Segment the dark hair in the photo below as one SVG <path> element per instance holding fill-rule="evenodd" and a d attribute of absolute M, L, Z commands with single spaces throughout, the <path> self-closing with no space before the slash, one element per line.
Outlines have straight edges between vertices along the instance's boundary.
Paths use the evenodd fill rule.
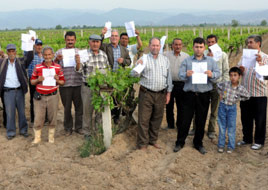
<path fill-rule="evenodd" d="M 65 40 L 67 36 L 74 36 L 76 40 L 76 36 L 75 32 L 71 31 L 67 31 L 65 35 Z"/>
<path fill-rule="evenodd" d="M 239 74 L 239 76 L 242 75 L 242 72 L 240 68 L 238 67 L 232 67 L 229 71 L 229 76 L 231 72 L 232 74 L 234 72 Z"/>
<path fill-rule="evenodd" d="M 207 40 L 212 38 L 216 38 L 215 39 L 217 43 L 218 39 L 216 35 L 212 34 L 211 34 L 207 36 Z"/>
<path fill-rule="evenodd" d="M 246 39 L 249 40 L 247 39 L 252 39 L 253 38 L 255 42 L 260 42 L 260 48 L 262 44 L 262 37 L 259 35 L 251 35 Z M 246 40 L 246 42 L 247 42 L 247 41 Z"/>
<path fill-rule="evenodd" d="M 120 34 L 120 40 L 122 36 L 127 36 L 128 38 L 128 34 L 125 32 L 124 32 Z"/>
<path fill-rule="evenodd" d="M 173 45 L 175 41 L 178 40 L 182 41 L 182 39 L 180 38 L 174 38 L 172 42 Z"/>
<path fill-rule="evenodd" d="M 200 44 L 204 44 L 205 46 L 205 40 L 203 38 L 199 37 L 198 37 L 194 39 L 193 44 L 194 45 L 196 43 Z"/>

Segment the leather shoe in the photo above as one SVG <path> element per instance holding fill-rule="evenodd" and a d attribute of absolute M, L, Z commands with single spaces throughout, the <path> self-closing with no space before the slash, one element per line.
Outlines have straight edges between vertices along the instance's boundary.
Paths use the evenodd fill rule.
<path fill-rule="evenodd" d="M 7 136 L 7 140 L 11 140 L 16 136 Z"/>
<path fill-rule="evenodd" d="M 197 149 L 202 155 L 203 153 L 203 155 L 207 153 L 206 149 L 202 146 L 201 146 L 195 149 Z"/>
<path fill-rule="evenodd" d="M 178 152 L 182 149 L 181 145 L 176 145 L 174 149 L 173 150 L 174 152 Z"/>

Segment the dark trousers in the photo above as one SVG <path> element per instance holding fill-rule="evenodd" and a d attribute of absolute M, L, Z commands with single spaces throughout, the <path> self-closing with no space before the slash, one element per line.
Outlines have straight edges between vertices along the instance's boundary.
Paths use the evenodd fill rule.
<path fill-rule="evenodd" d="M 67 131 L 72 131 L 73 129 L 73 119 L 71 111 L 73 102 L 75 109 L 75 130 L 78 130 L 82 128 L 82 124 L 83 108 L 81 93 L 81 86 L 77 86 L 75 87 L 60 87 L 60 94 L 62 103 L 64 107 L 64 129 Z"/>
<path fill-rule="evenodd" d="M 182 117 L 179 118 L 178 133 L 177 138 L 176 145 L 179 145 L 183 147 L 188 134 L 193 116 L 195 115 L 196 128 L 194 137 L 193 142 L 195 148 L 199 148 L 199 147 L 203 146 L 202 139 L 203 141 L 204 134 L 204 130 L 208 111 L 210 98 L 210 92 L 199 93 L 191 92 L 185 92 L 184 91 L 183 96 Z"/>
<path fill-rule="evenodd" d="M 4 91 L 2 91 L 1 95 L 1 99 L 3 107 L 3 126 L 6 127 L 7 123 L 7 119 L 5 107 L 4 98 Z"/>
<path fill-rule="evenodd" d="M 34 95 L 34 94 L 36 90 L 36 86 L 35 85 L 31 85 L 30 79 L 29 81 L 30 96 L 30 109 L 31 123 L 35 122 L 34 121 L 34 100 L 33 102 L 34 98 L 33 99 Z"/>
<path fill-rule="evenodd" d="M 163 116 L 165 103 L 166 101 L 166 94 L 163 90 L 163 92 L 156 92 L 158 93 L 143 90 L 142 91 L 140 87 L 139 96 L 138 114 L 137 143 L 137 147 L 140 148 L 148 145 L 149 144 L 155 144 L 158 138 L 158 134 L 161 124 Z"/>
<path fill-rule="evenodd" d="M 241 118 L 243 130 L 243 140 L 247 143 L 253 143 L 253 131 L 254 119 L 255 121 L 255 131 L 254 140 L 256 144 L 260 144 L 264 145 L 266 134 L 266 123 L 267 103 L 267 97 L 251 97 L 249 100 L 240 102 L 241 114 Z"/>
<path fill-rule="evenodd" d="M 169 104 L 166 105 L 166 118 L 168 125 L 170 128 L 174 128 L 174 122 L 175 124 L 174 117 L 174 100 L 176 101 L 177 111 L 177 120 L 176 124 L 178 129 L 178 118 L 181 117 L 181 110 L 183 102 L 182 100 L 183 92 L 184 82 L 177 81 L 173 81 L 173 90 L 172 90 Z"/>

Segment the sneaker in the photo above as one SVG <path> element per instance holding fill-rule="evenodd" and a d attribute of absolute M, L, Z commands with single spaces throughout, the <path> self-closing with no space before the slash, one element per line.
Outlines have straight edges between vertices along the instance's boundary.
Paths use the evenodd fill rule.
<path fill-rule="evenodd" d="M 218 149 L 218 153 L 223 153 L 224 152 L 224 148 L 220 147 Z"/>
<path fill-rule="evenodd" d="M 234 151 L 232 149 L 228 148 L 227 151 L 228 154 L 230 154 Z"/>
<path fill-rule="evenodd" d="M 208 132 L 208 134 L 207 134 L 209 139 L 215 139 L 216 137 L 215 132 Z"/>
<path fill-rule="evenodd" d="M 194 136 L 195 132 L 195 129 L 191 129 L 188 134 L 190 136 Z"/>
<path fill-rule="evenodd" d="M 246 142 L 242 140 L 238 142 L 237 145 L 238 146 L 242 146 L 250 143 L 246 143 Z"/>
<path fill-rule="evenodd" d="M 261 144 L 256 144 L 256 143 L 252 145 L 251 148 L 251 149 L 256 150 L 258 150 L 262 148 L 264 146 Z"/>

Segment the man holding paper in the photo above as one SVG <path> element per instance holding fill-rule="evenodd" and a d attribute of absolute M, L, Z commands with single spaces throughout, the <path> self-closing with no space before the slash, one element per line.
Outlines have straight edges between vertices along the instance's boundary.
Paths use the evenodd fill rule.
<path fill-rule="evenodd" d="M 174 114 L 174 100 L 175 98 L 177 109 L 177 120 L 176 127 L 178 124 L 178 120 L 181 116 L 181 110 L 183 102 L 182 99 L 184 83 L 179 77 L 178 75 L 180 66 L 184 59 L 185 59 L 190 56 L 186 53 L 182 51 L 183 44 L 181 39 L 179 38 L 174 38 L 172 44 L 172 51 L 165 52 L 164 55 L 167 56 L 170 62 L 171 73 L 172 77 L 173 88 L 169 104 L 166 105 L 166 117 L 168 125 L 167 129 L 174 129 L 175 127 Z"/>
<path fill-rule="evenodd" d="M 212 35 L 208 35 L 206 40 L 208 46 L 208 50 L 205 50 L 204 54 L 213 58 L 217 63 L 219 69 L 221 73 L 220 77 L 217 80 L 213 85 L 213 89 L 210 93 L 210 105 L 211 109 L 209 121 L 208 130 L 207 134 L 210 139 L 214 139 L 216 138 L 215 133 L 215 131 L 217 116 L 220 99 L 219 95 L 217 91 L 217 83 L 229 81 L 229 68 L 228 55 L 224 52 L 221 49 L 217 43 L 218 40 L 216 35 L 210 34 Z M 194 129 L 189 132 L 189 135 L 194 135 L 195 129 L 195 124 L 194 122 L 193 128 Z"/>
<path fill-rule="evenodd" d="M 180 67 L 179 74 L 180 79 L 185 82 L 183 90 L 183 96 L 182 117 L 179 118 L 178 123 L 178 132 L 176 145 L 173 152 L 178 152 L 184 146 L 189 130 L 193 118 L 195 115 L 196 126 L 195 135 L 193 141 L 194 146 L 201 154 L 205 154 L 207 152 L 203 146 L 204 129 L 209 106 L 210 98 L 210 92 L 213 88 L 213 84 L 220 76 L 220 72 L 217 63 L 210 57 L 204 55 L 205 47 L 205 40 L 199 37 L 194 39 L 193 44 L 194 55 L 185 59 L 182 63 Z"/>
<path fill-rule="evenodd" d="M 167 57 L 161 54 L 159 54 L 160 50 L 160 39 L 156 38 L 151 38 L 149 44 L 150 52 L 148 55 L 144 54 L 142 58 L 137 62 L 139 64 L 130 72 L 134 76 L 140 76 L 141 80 L 140 81 L 139 99 L 138 116 L 137 146 L 140 150 L 141 149 L 145 150 L 149 144 L 157 148 L 161 148 L 157 143 L 159 129 L 162 121 L 165 105 L 169 103 L 170 97 L 171 92 L 173 87 L 170 69 L 170 65 L 169 61 Z M 136 69 L 140 64 L 145 65 L 140 69 Z"/>
<path fill-rule="evenodd" d="M 45 121 L 46 113 L 47 111 L 47 114 L 49 125 L 48 124 L 49 132 L 49 139 L 48 137 L 50 143 L 54 143 L 55 128 L 57 125 L 57 116 L 59 97 L 57 93 L 58 86 L 64 84 L 64 78 L 62 69 L 60 65 L 53 62 L 54 52 L 51 47 L 46 47 L 42 50 L 42 54 L 45 60 L 40 64 L 36 65 L 32 74 L 31 80 L 31 84 L 36 86 L 36 90 L 34 100 L 34 110 L 35 114 L 34 127 L 34 133 L 35 137 L 33 143 L 34 144 L 41 143 L 41 132 Z"/>
<path fill-rule="evenodd" d="M 111 33 L 110 42 L 112 42 L 108 44 L 104 43 L 101 44 L 101 48 L 100 49 L 106 53 L 108 58 L 109 64 L 112 70 L 115 71 L 120 67 L 123 67 L 128 66 L 131 64 L 131 60 L 129 55 L 129 51 L 126 48 L 119 44 L 119 34 L 117 30 L 112 30 Z M 121 109 L 115 108 L 112 110 L 112 114 L 115 125 L 119 123 L 120 110 Z M 102 30 L 102 35 L 101 33 L 102 38 L 102 42 L 104 36 L 107 31 L 107 29 L 105 26 Z"/>
<path fill-rule="evenodd" d="M 99 49 L 101 45 L 101 42 L 102 38 L 98 35 L 94 35 L 94 34 L 89 37 L 89 43 L 90 49 L 87 50 L 87 60 L 80 63 L 78 63 L 77 70 L 77 72 L 79 72 L 83 74 L 83 84 L 81 90 L 82 97 L 83 103 L 83 127 L 84 133 L 86 138 L 90 136 L 92 131 L 91 131 L 94 125 L 93 123 L 94 121 L 93 117 L 94 109 L 91 101 L 92 95 L 92 93 L 88 84 L 87 79 L 90 75 L 94 75 L 97 68 L 100 72 L 105 73 L 105 68 L 109 68 L 109 64 L 108 59 L 106 53 Z"/>
<path fill-rule="evenodd" d="M 251 148 L 254 150 L 258 150 L 262 148 L 265 142 L 266 134 L 266 124 L 267 102 L 267 90 L 266 81 L 264 81 L 264 76 L 258 73 L 256 69 L 258 67 L 266 67 L 268 64 L 268 56 L 261 51 L 262 40 L 261 36 L 257 35 L 252 35 L 247 38 L 247 42 L 248 50 L 243 50 L 243 56 L 238 64 L 243 72 L 241 84 L 245 87 L 250 94 L 250 99 L 246 101 L 240 102 L 241 114 L 241 118 L 243 130 L 243 139 L 236 144 L 239 146 L 248 144 L 252 144 Z M 253 139 L 253 124 L 255 120 L 255 129 L 254 142 Z M 266 72 L 266 77 L 268 74 Z"/>
<path fill-rule="evenodd" d="M 82 78 L 82 74 L 77 72 L 76 71 L 77 66 L 80 62 L 80 57 L 78 52 L 79 50 L 75 48 L 76 38 L 76 34 L 72 31 L 68 31 L 65 36 L 66 47 L 61 49 L 56 52 L 56 57 L 55 62 L 58 62 L 62 66 L 65 78 L 65 83 L 60 89 L 61 100 L 63 104 L 64 108 L 64 127 L 66 136 L 70 136 L 73 131 L 73 119 L 71 111 L 72 107 L 72 104 L 74 104 L 75 110 L 75 132 L 82 135 L 83 134 L 82 129 L 82 125 L 83 107 L 81 93 Z"/>

